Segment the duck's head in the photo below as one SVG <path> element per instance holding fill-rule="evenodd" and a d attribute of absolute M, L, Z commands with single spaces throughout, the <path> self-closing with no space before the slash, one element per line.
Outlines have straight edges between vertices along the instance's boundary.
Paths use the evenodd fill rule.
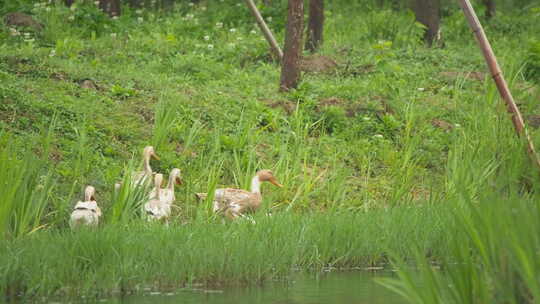
<path fill-rule="evenodd" d="M 143 151 L 143 155 L 144 159 L 148 159 L 152 158 L 156 160 L 160 160 L 160 159 L 155 152 L 153 146 L 146 146 Z"/>
<path fill-rule="evenodd" d="M 177 185 L 181 185 L 183 181 L 182 182 L 181 170 L 177 168 L 175 168 L 171 170 L 170 175 L 170 180 L 175 182 Z"/>
<path fill-rule="evenodd" d="M 259 181 L 263 182 L 267 181 L 278 187 L 283 187 L 277 180 L 274 176 L 272 171 L 268 170 L 264 169 L 266 170 L 261 170 L 257 172 L 257 175 L 259 179 Z"/>
<path fill-rule="evenodd" d="M 95 189 L 94 187 L 89 185 L 85 189 L 85 201 L 95 201 Z"/>

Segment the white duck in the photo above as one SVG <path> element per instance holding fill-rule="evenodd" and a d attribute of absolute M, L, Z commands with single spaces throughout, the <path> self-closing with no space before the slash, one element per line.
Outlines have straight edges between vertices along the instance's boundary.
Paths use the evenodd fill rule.
<path fill-rule="evenodd" d="M 262 196 L 260 191 L 261 183 L 267 181 L 279 187 L 282 187 L 270 170 L 259 170 L 252 179 L 250 191 L 239 189 L 228 188 L 220 189 L 216 189 L 214 194 L 213 209 L 213 213 L 221 213 L 230 219 L 234 219 L 248 213 L 253 213 L 259 209 L 262 202 Z M 196 193 L 197 197 L 204 200 L 208 195 L 205 193 Z"/>
<path fill-rule="evenodd" d="M 143 171 L 135 172 L 132 176 L 132 185 L 142 185 L 150 181 L 151 176 L 152 177 L 153 173 L 152 169 L 150 165 L 150 159 L 152 158 L 156 160 L 161 160 L 156 154 L 152 146 L 146 146 L 143 151 Z"/>
<path fill-rule="evenodd" d="M 171 170 L 169 176 L 168 183 L 166 187 L 160 191 L 160 201 L 167 204 L 171 205 L 175 202 L 174 184 L 182 185 L 181 170 L 177 168 Z M 156 187 L 150 193 L 150 198 L 156 197 Z"/>
<path fill-rule="evenodd" d="M 91 186 L 87 186 L 85 190 L 85 196 L 84 201 L 79 201 L 75 206 L 70 218 L 70 226 L 73 230 L 83 225 L 88 226 L 98 226 L 99 217 L 102 215 L 101 210 L 98 206 L 94 196 L 95 194 L 95 188 Z"/>
<path fill-rule="evenodd" d="M 162 201 L 162 197 L 163 189 L 161 189 L 161 185 L 163 180 L 163 174 L 156 174 L 154 177 L 154 183 L 155 187 L 152 191 L 154 196 L 150 198 L 148 202 L 144 206 L 144 211 L 146 212 L 149 221 L 154 220 L 160 220 L 164 219 L 166 222 L 170 213 L 170 205 Z"/>

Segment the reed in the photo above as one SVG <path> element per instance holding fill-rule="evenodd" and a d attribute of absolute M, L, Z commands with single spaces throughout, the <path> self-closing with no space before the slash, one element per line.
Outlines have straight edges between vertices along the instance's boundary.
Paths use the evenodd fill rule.
<path fill-rule="evenodd" d="M 195 282 L 211 285 L 226 285 L 249 284 L 288 276 L 295 268 L 316 271 L 325 268 L 349 268 L 385 264 L 388 247 L 405 258 L 413 253 L 407 243 L 421 244 L 427 248 L 438 248 L 443 250 L 440 233 L 441 208 L 427 207 L 416 208 L 397 208 L 384 211 L 354 214 L 346 213 L 301 215 L 286 213 L 275 213 L 271 216 L 260 214 L 254 217 L 256 224 L 246 220 L 223 224 L 200 218 L 183 225 L 173 224 L 168 228 L 150 223 L 134 222 L 128 226 L 105 223 L 99 230 L 63 231 L 46 230 L 26 238 L 1 241 L 0 259 L 13 262 L 0 265 L 0 290 L 6 294 L 9 289 L 12 295 L 39 296 L 67 295 L 74 296 L 136 291 L 145 286 L 161 289 L 176 288 Z M 414 231 L 416 226 L 427 227 L 422 232 Z"/>
<path fill-rule="evenodd" d="M 0 236 L 4 239 L 9 239 L 21 237 L 46 227 L 49 224 L 44 220 L 49 211 L 48 206 L 51 202 L 55 182 L 52 171 L 47 169 L 46 162 L 36 156 L 31 152 L 27 152 L 21 157 L 12 145 L 8 144 L 10 140 L 9 136 L 0 133 L 0 140 L 2 148 L 0 150 L 0 194 L 2 199 L 0 205 Z M 47 156 L 47 150 L 43 152 Z"/>

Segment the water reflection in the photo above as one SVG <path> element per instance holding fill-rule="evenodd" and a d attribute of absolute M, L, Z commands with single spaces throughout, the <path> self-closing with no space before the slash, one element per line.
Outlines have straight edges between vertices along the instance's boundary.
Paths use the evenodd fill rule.
<path fill-rule="evenodd" d="M 150 292 L 145 295 L 129 296 L 122 299 L 108 300 L 104 303 L 119 304 L 150 304 L 195 303 L 218 304 L 256 303 L 269 304 L 320 304 L 335 303 L 358 304 L 368 303 L 373 304 L 381 303 L 390 304 L 406 303 L 402 298 L 373 281 L 373 278 L 393 276 L 388 272 L 367 273 L 363 272 L 332 272 L 317 276 L 311 275 L 296 275 L 293 281 L 288 283 L 268 283 L 260 287 L 217 289 L 188 289 L 170 293 L 162 293 Z"/>

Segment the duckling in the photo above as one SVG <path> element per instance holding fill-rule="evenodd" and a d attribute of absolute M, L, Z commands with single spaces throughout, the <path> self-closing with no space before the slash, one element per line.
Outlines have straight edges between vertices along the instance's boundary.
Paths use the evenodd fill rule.
<path fill-rule="evenodd" d="M 148 217 L 148 221 L 156 220 L 160 220 L 164 219 L 166 222 L 170 212 L 170 204 L 164 202 L 161 200 L 165 197 L 162 196 L 163 190 L 161 186 L 163 179 L 163 174 L 156 174 L 154 177 L 154 183 L 155 187 L 151 192 L 155 195 L 144 205 L 144 209 Z"/>
<path fill-rule="evenodd" d="M 213 212 L 222 214 L 231 220 L 242 216 L 248 213 L 254 213 L 259 209 L 262 202 L 262 196 L 260 191 L 261 183 L 267 181 L 278 187 L 283 187 L 274 176 L 272 171 L 268 170 L 259 170 L 252 179 L 250 191 L 239 189 L 228 188 L 220 189 L 216 189 L 214 193 Z M 206 193 L 197 193 L 196 196 L 202 200 L 206 199 L 207 195 Z"/>
<path fill-rule="evenodd" d="M 95 188 L 91 186 L 87 186 L 85 190 L 85 196 L 84 201 L 79 201 L 75 206 L 70 218 L 70 226 L 73 230 L 83 225 L 88 226 L 94 226 L 92 227 L 98 226 L 99 218 L 102 214 L 101 210 L 98 206 L 94 196 L 95 194 Z"/>

